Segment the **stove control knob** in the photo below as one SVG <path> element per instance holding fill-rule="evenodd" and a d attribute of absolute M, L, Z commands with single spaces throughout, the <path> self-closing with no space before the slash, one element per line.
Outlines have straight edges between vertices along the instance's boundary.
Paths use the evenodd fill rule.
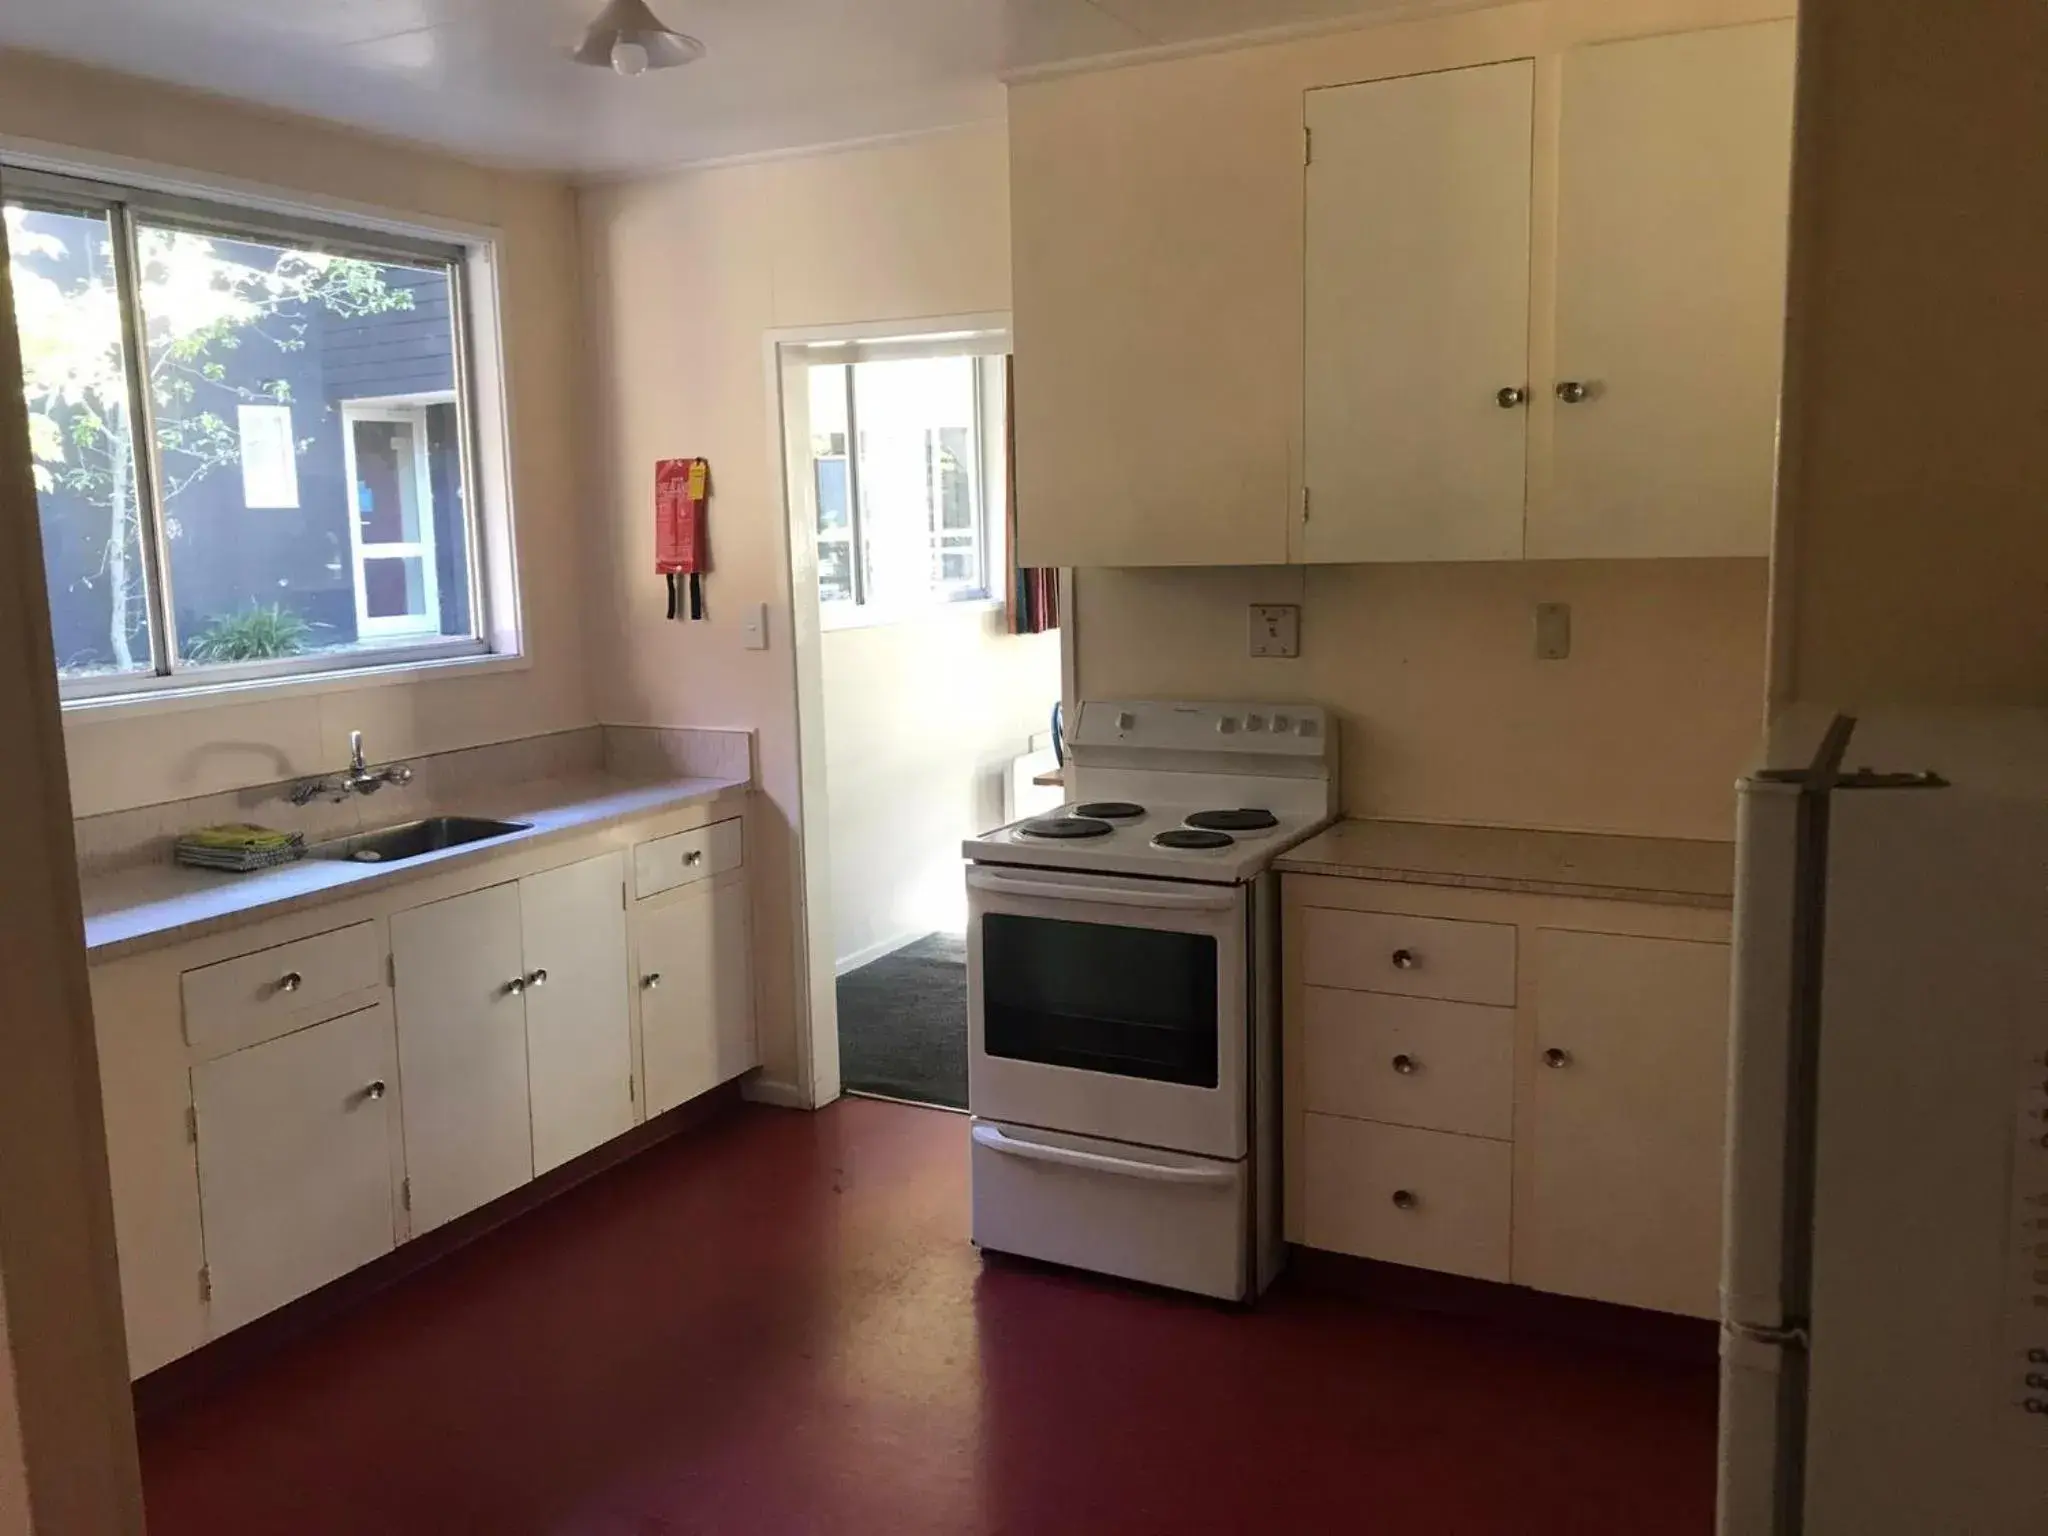
<path fill-rule="evenodd" d="M 1297 724 L 1298 734 L 1303 738 L 1312 738 L 1318 734 L 1318 726 L 1316 720 L 1312 717 L 1303 717 Z"/>
<path fill-rule="evenodd" d="M 1290 718 L 1284 715 L 1277 715 L 1272 718 L 1272 730 L 1277 734 L 1284 734 L 1290 731 L 1293 723 Z"/>
<path fill-rule="evenodd" d="M 1116 726 L 1119 731 L 1126 732 L 1133 730 L 1137 724 L 1135 715 L 1127 711 L 1118 713 L 1116 720 Z"/>
<path fill-rule="evenodd" d="M 1244 720 L 1244 729 L 1248 732 L 1263 732 L 1266 727 L 1266 720 L 1264 716 L 1249 713 Z"/>
<path fill-rule="evenodd" d="M 1239 722 L 1235 717 L 1225 716 L 1217 720 L 1216 728 L 1220 734 L 1229 735 L 1236 734 L 1239 728 Z"/>

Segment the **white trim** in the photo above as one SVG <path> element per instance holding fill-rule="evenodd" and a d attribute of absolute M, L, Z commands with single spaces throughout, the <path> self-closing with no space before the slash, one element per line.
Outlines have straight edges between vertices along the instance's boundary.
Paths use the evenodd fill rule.
<path fill-rule="evenodd" d="M 920 928 L 879 941 L 835 961 L 835 976 L 841 977 L 910 946 L 928 936 L 931 930 Z"/>
<path fill-rule="evenodd" d="M 952 135 L 1007 127 L 1007 110 L 999 114 L 866 136 L 821 141 L 799 145 L 664 162 L 643 166 L 569 173 L 574 185 L 580 188 L 601 188 L 656 181 L 687 174 L 884 149 Z"/>
<path fill-rule="evenodd" d="M 358 637 L 440 636 L 442 620 L 429 436 L 425 404 L 384 404 L 352 400 L 341 402 L 346 492 Z M 363 538 L 359 472 L 355 428 L 365 423 L 406 426 L 412 438 L 411 471 L 416 539 L 367 544 Z M 369 615 L 365 565 L 368 559 L 417 559 L 421 564 L 423 613 L 381 618 Z"/>
<path fill-rule="evenodd" d="M 533 664 L 530 655 L 479 654 L 292 674 L 288 676 L 205 682 L 66 699 L 62 706 L 66 726 L 86 726 L 96 721 L 175 713 L 218 706 L 260 702 L 386 686 L 530 670 Z"/>
<path fill-rule="evenodd" d="M 809 1110 L 814 1107 L 798 1085 L 767 1077 L 757 1073 L 741 1079 L 741 1096 L 746 1101 L 795 1110 Z"/>
<path fill-rule="evenodd" d="M 1378 9 L 1174 42 L 1157 42 L 1109 53 L 1027 66 L 1000 72 L 998 78 L 1007 86 L 1274 45 L 1337 34 L 1375 30 L 1384 26 L 1442 16 L 1500 8 L 1504 0 L 1409 0 Z"/>

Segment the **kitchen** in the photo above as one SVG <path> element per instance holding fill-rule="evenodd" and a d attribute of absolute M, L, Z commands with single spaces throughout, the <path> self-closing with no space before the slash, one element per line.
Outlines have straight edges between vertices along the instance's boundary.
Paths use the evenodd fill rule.
<path fill-rule="evenodd" d="M 1632 962 L 1726 946 L 1735 797 L 1769 706 L 1795 697 L 1860 702 L 2024 702 L 2039 684 L 2000 615 L 2038 569 L 2024 517 L 1940 529 L 1940 561 L 1905 519 L 1864 530 L 1854 490 L 1925 427 L 1870 399 L 1869 372 L 1827 326 L 1868 324 L 1898 303 L 1875 295 L 1827 244 L 1905 183 L 1934 196 L 1942 157 L 1903 149 L 1851 83 L 1895 65 L 1901 40 L 1878 22 L 1808 7 L 1817 96 L 1894 150 L 1893 179 L 1876 188 L 1841 140 L 1822 136 L 1794 183 L 1826 187 L 1813 248 L 1794 258 L 1787 439 L 1774 551 L 1772 414 L 1731 398 L 1742 452 L 1678 442 L 1734 474 L 1702 511 L 1578 527 L 1570 512 L 1614 465 L 1652 475 L 1684 461 L 1668 437 L 1681 401 L 1628 401 L 1623 363 L 1567 372 L 1572 327 L 1656 300 L 1600 274 L 1605 241 L 1573 245 L 1574 210 L 1625 250 L 1635 198 L 1601 199 L 1657 144 L 1574 114 L 1626 109 L 1645 74 L 1599 68 L 1641 39 L 1784 29 L 1768 6 L 1511 5 L 1011 83 L 1006 123 L 576 190 L 97 75 L 82 65 L 10 65 L 1 130 L 45 162 L 180 163 L 224 196 L 294 186 L 310 198 L 431 213 L 504 240 L 505 423 L 516 486 L 525 666 L 199 708 L 71 711 L 65 732 L 87 878 L 176 827 L 153 809 L 341 770 L 357 730 L 414 785 L 386 786 L 349 809 L 371 829 L 416 810 L 540 821 L 535 784 L 699 785 L 612 807 L 582 829 L 387 874 L 355 906 L 304 907 L 242 937 L 291 943 L 341 930 L 314 915 L 361 917 L 398 949 L 399 911 L 466 894 L 461 883 L 537 891 L 544 864 L 616 859 L 630 903 L 722 881 L 741 892 L 751 1004 L 749 1093 L 808 1108 L 832 1100 L 832 1047 L 811 1011 L 800 620 L 788 596 L 777 436 L 762 339 L 785 328 L 1005 313 L 1014 317 L 1021 560 L 1074 567 L 1071 701 L 1230 700 L 1329 711 L 1335 802 L 1366 819 L 1285 875 L 1282 998 L 1337 993 L 1372 1031 L 1421 1027 L 1402 998 L 1450 1005 L 1511 1080 L 1427 1113 L 1493 1117 L 1406 1129 L 1492 1147 L 1454 1232 L 1390 1253 L 1394 1213 L 1359 1184 L 1374 1161 L 1327 1135 L 1396 1123 L 1378 1083 L 1342 1061 L 1283 1097 L 1290 1238 L 1708 1318 L 1716 1312 L 1711 1241 L 1701 1256 L 1716 1158 L 1683 1163 L 1684 1200 L 1638 1191 L 1630 1214 L 1674 1223 L 1674 1244 L 1585 1243 L 1578 1210 L 1555 1202 L 1587 1170 L 1609 1165 L 1641 1128 L 1612 1105 L 1551 1143 L 1582 1162 L 1546 1162 L 1545 1127 L 1582 1080 L 1542 1055 L 1597 1046 L 1536 1038 L 1546 993 L 1597 1020 L 1640 1004 L 1587 978 L 1655 978 L 1689 1063 L 1681 1091 L 1702 1085 L 1697 1063 L 1714 1055 L 1713 969 L 1677 977 Z M 1523 352 L 1471 355 L 1489 370 L 1477 411 L 1430 438 L 1429 372 L 1412 351 L 1317 375 L 1303 346 L 1319 224 L 1311 128 L 1341 165 L 1345 122 L 1404 113 L 1412 135 L 1443 109 L 1419 98 L 1387 103 L 1360 82 L 1492 73 L 1486 106 L 1514 131 L 1463 150 L 1531 166 L 1523 238 L 1488 242 L 1484 271 L 1428 264 L 1438 316 L 1474 314 L 1461 282 L 1521 293 Z M 1317 496 L 1321 384 L 1379 391 L 1411 415 L 1392 444 L 1454 454 L 1472 516 L 1451 531 L 1485 541 L 1373 565 L 1344 543 L 1348 490 Z M 673 624 L 649 575 L 648 508 L 656 459 L 699 453 L 714 463 L 709 620 Z M 1483 930 L 1444 995 L 1370 973 L 1353 914 Z M 177 978 L 263 950 L 222 927 L 119 1014 L 194 1073 Z M 727 870 L 638 889 L 642 852 L 741 813 L 740 856 Z M 1985 18 L 1949 73 L 1915 85 L 2027 111 L 1982 82 L 2028 40 Z M 1967 484 L 1999 507 L 2031 485 L 2024 461 L 1978 418 L 1944 423 L 1973 456 Z M 1669 337 L 1655 361 L 1684 362 L 1683 343 L 1752 381 L 1756 332 Z M 1347 1043 L 1305 1006 L 1281 1009 L 1283 1071 Z M 1297 659 L 1247 656 L 1251 608 L 1293 609 Z M 207 1252 L 195 1187 L 134 1205 Z M 107 1113 L 107 1135 L 186 1139 L 158 1077 L 152 1118 Z M 1448 184 L 1494 194 L 1428 210 L 1441 219 L 1516 217 L 1484 171 Z M 545 958 L 505 949 L 531 1048 Z M 1849 458 L 1833 411 L 1855 401 L 1893 429 Z M 195 1284 L 161 1313 L 174 1346 L 211 1327 Z M 164 125 L 145 143 L 91 104 L 110 89 Z M 1892 343 L 1933 365 L 1958 343 L 1932 319 Z M 1991 367 L 1960 392 L 1998 422 L 2013 376 Z M 1892 279 L 1928 286 L 1911 241 L 1885 244 Z M 1904 646 L 1889 615 L 1922 614 L 1942 643 Z M 687 337 L 692 367 L 674 367 L 673 337 Z"/>

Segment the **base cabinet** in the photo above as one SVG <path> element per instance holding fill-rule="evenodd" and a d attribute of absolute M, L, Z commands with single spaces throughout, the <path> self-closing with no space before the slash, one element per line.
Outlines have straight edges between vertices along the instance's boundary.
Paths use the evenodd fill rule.
<path fill-rule="evenodd" d="M 217 1334 L 239 1326 L 392 1250 L 399 1234 L 394 1155 L 399 1072 L 391 1006 L 383 1003 L 199 1064 L 191 1076 L 211 1330 Z"/>
<path fill-rule="evenodd" d="M 1730 1002 L 1729 951 L 1724 945 L 1544 929 L 1534 943 L 1537 1063 L 1526 1099 L 1527 1194 L 1517 1218 L 1515 1278 L 1535 1288 L 1700 1316 L 1717 1313 L 1727 1037 Z"/>
<path fill-rule="evenodd" d="M 1709 1318 L 1717 1314 L 1730 956 L 1725 912 L 1568 898 L 1441 890 L 1388 882 L 1288 875 L 1285 895 L 1287 1219 L 1289 1239 L 1317 1248 L 1649 1309 Z"/>
<path fill-rule="evenodd" d="M 746 886 L 737 875 L 725 875 L 693 885 L 635 912 L 635 961 L 647 1113 L 659 1115 L 752 1068 L 758 1061 L 754 1031 Z"/>
<path fill-rule="evenodd" d="M 634 1118 L 631 1022 L 626 980 L 628 974 L 624 855 L 614 854 L 523 879 L 519 886 L 522 948 L 529 981 L 524 996 L 531 1102 L 534 1173 L 544 1173 L 631 1129 Z"/>

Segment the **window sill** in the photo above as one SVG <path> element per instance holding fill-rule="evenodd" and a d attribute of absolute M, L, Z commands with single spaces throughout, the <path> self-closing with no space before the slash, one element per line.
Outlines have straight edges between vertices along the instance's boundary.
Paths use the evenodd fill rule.
<path fill-rule="evenodd" d="M 990 596 L 978 596 L 913 607 L 873 608 L 842 604 L 821 604 L 821 629 L 828 633 L 839 630 L 885 627 L 934 619 L 953 613 L 1001 611 L 1005 605 L 1001 599 Z"/>
<path fill-rule="evenodd" d="M 286 699 L 396 685 L 477 677 L 531 669 L 531 658 L 523 654 L 485 654 L 438 658 L 277 678 L 251 678 L 65 700 L 62 705 L 66 726 L 211 708 L 267 703 Z"/>

